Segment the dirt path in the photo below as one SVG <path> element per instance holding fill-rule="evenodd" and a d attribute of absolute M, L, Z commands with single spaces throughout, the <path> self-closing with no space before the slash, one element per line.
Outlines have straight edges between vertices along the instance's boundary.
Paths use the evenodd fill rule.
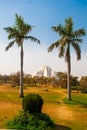
<path fill-rule="evenodd" d="M 66 121 L 71 120 L 71 121 L 74 120 L 74 113 L 70 108 L 70 107 L 65 104 L 64 104 L 63 100 L 66 96 L 66 91 L 65 90 L 61 92 L 61 91 L 58 90 L 58 93 L 62 93 L 62 95 L 58 103 L 58 106 L 57 104 L 55 108 L 55 105 L 51 105 L 53 104 L 49 105 L 51 104 L 48 105 L 43 107 L 43 111 L 47 111 L 45 112 L 47 113 L 54 118 L 56 118 L 54 117 L 58 118 L 58 121 L 60 119 L 61 120 L 68 120 Z"/>
<path fill-rule="evenodd" d="M 57 111 L 57 114 L 60 119 L 67 120 L 73 120 L 74 118 L 74 114 L 66 105 L 63 105 L 59 106 L 59 107 Z"/>
<path fill-rule="evenodd" d="M 68 120 L 73 120 L 74 118 L 74 112 L 71 110 L 70 109 L 65 103 L 64 105 L 63 99 L 67 96 L 67 92 L 66 91 L 62 91 L 62 97 L 60 99 L 60 106 L 58 108 L 58 112 L 57 110 L 59 118 L 62 119 L 67 120 L 70 119 Z M 61 91 L 57 91 L 60 93 L 61 93 Z"/>

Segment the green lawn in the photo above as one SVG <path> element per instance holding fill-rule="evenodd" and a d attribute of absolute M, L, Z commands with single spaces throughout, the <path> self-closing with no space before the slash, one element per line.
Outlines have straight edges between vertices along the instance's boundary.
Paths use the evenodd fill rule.
<path fill-rule="evenodd" d="M 39 88 L 34 87 L 30 87 L 24 90 L 25 95 L 28 93 L 32 92 L 33 93 L 38 93 L 44 99 L 44 103 L 42 111 L 48 114 L 54 122 L 56 127 L 55 126 L 55 130 L 87 130 L 87 94 L 77 93 L 72 93 L 72 99 L 71 101 L 67 101 L 66 96 L 66 90 L 58 88 L 45 88 L 37 87 Z M 14 117 L 22 107 L 21 105 L 22 101 L 23 100 L 19 98 L 19 89 L 17 88 L 11 88 L 11 86 L 9 85 L 0 85 L 0 128 L 5 128 L 5 123 L 10 119 Z"/>

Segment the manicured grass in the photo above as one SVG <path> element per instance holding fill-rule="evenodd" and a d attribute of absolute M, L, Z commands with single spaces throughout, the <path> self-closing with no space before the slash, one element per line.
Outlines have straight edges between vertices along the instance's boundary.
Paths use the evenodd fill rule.
<path fill-rule="evenodd" d="M 50 116 L 53 121 L 54 121 L 55 125 L 56 125 L 55 130 L 68 130 L 72 129 L 73 130 L 86 130 L 87 128 L 87 94 L 77 93 L 72 93 L 72 99 L 71 101 L 67 101 L 66 96 L 66 90 L 64 89 L 56 88 L 52 88 L 30 87 L 24 90 L 25 95 L 32 92 L 32 93 L 36 93 L 40 95 L 44 100 L 44 103 L 42 111 Z M 5 124 L 8 120 L 13 118 L 21 109 L 22 106 L 21 105 L 22 100 L 23 99 L 19 98 L 19 89 L 17 88 L 13 88 L 9 85 L 0 85 L 0 129 L 3 128 L 3 129 L 5 128 Z"/>

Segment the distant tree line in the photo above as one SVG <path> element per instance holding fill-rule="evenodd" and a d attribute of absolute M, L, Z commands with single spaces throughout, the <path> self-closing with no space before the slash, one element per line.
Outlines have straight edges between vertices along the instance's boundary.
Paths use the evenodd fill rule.
<path fill-rule="evenodd" d="M 34 87 L 32 86 L 39 87 L 44 87 L 46 88 L 50 86 L 52 87 L 56 87 L 67 88 L 67 73 L 65 72 L 57 72 L 57 74 L 56 78 L 52 77 L 53 78 L 49 78 L 42 76 L 43 77 L 36 76 L 32 77 L 32 75 L 28 74 L 23 74 L 23 79 L 25 89 L 27 87 Z M 85 91 L 87 94 L 87 76 L 82 76 L 80 80 L 79 81 L 78 77 L 71 75 L 70 77 L 70 81 L 71 89 L 74 90 L 79 90 L 84 93 Z M 20 86 L 20 72 L 15 72 L 17 73 L 13 73 L 9 75 L 1 75 L 0 73 L 0 84 L 6 83 L 11 84 L 12 87 L 15 87 Z"/>

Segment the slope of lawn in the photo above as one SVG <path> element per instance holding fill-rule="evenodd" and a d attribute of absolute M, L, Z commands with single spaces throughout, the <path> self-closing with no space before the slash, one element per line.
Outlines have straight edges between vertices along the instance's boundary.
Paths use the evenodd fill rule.
<path fill-rule="evenodd" d="M 28 88 L 24 90 L 25 95 L 30 92 L 37 93 L 44 99 L 44 103 L 42 111 L 44 112 L 42 113 L 47 113 L 51 118 L 54 122 L 56 127 L 55 126 L 55 130 L 75 130 L 87 130 L 87 94 L 77 93 L 72 93 L 72 101 L 67 101 L 66 96 L 66 90 L 58 88 L 52 88 L 32 87 L 28 87 Z M 8 120 L 13 118 L 18 112 L 22 108 L 21 105 L 22 99 L 19 98 L 19 89 L 17 88 L 13 88 L 9 85 L 0 85 L 0 129 L 3 128 L 3 129 L 5 128 L 5 124 Z"/>

